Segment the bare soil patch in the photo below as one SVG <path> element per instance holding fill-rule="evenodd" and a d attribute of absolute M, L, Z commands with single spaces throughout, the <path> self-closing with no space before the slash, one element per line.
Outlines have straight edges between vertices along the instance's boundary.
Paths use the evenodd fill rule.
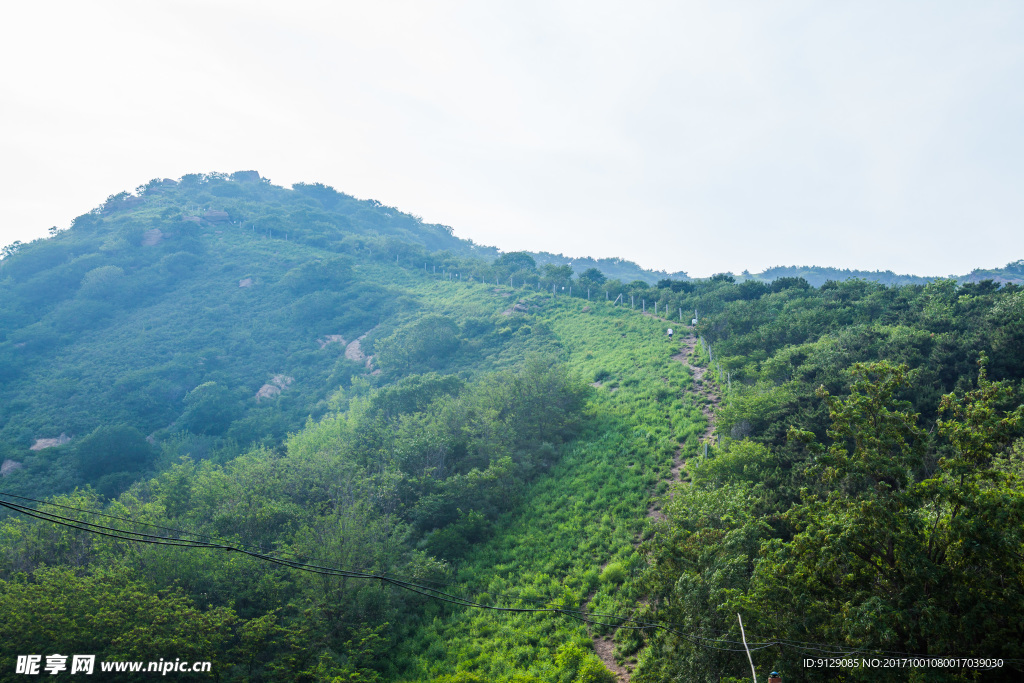
<path fill-rule="evenodd" d="M 70 437 L 63 433 L 61 433 L 59 437 L 53 438 L 37 438 L 29 450 L 38 451 L 47 448 L 63 445 L 71 441 Z"/>
<path fill-rule="evenodd" d="M 630 679 L 631 673 L 628 669 L 617 663 L 614 657 L 614 644 L 612 638 L 606 638 L 594 637 L 593 640 L 595 652 L 609 670 L 616 675 L 617 680 L 623 683 L 628 683 Z"/>

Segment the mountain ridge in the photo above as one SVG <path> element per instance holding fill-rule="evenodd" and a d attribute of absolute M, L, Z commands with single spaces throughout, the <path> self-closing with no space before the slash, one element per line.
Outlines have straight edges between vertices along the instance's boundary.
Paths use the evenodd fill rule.
<path fill-rule="evenodd" d="M 504 252 L 496 247 L 477 244 L 471 240 L 457 237 L 453 228 L 442 224 L 426 223 L 419 217 L 372 199 L 358 199 L 321 183 L 294 183 L 290 189 L 275 185 L 255 171 L 237 171 L 233 173 L 186 174 L 179 179 L 154 179 L 136 188 L 135 193 L 123 192 L 109 196 L 101 206 L 86 215 L 110 215 L 119 211 L 143 206 L 147 199 L 173 192 L 178 187 L 206 187 L 208 197 L 203 206 L 183 207 L 181 218 L 207 227 L 224 223 L 247 223 L 251 228 L 292 236 L 281 215 L 270 212 L 253 216 L 229 199 L 270 199 L 277 192 L 276 200 L 280 201 L 280 191 L 292 191 L 318 202 L 320 207 L 343 218 L 336 225 L 361 228 L 372 226 L 384 234 L 410 239 L 429 249 L 449 249 L 458 254 L 492 260 Z M 826 282 L 862 279 L 889 285 L 926 284 L 944 277 L 896 273 L 890 270 L 841 269 L 827 266 L 792 266 L 769 267 L 758 273 L 726 271 L 720 274 L 732 277 L 737 281 L 754 280 L 769 282 L 780 277 L 803 277 L 813 286 L 820 286 Z M 538 265 L 571 266 L 577 273 L 590 268 L 597 268 L 607 277 L 629 282 L 639 280 L 651 285 L 661 280 L 698 280 L 707 278 L 692 278 L 683 270 L 672 272 L 645 268 L 632 261 L 618 257 L 569 256 L 559 253 L 526 250 Z M 1024 283 L 1024 260 L 1018 260 L 1000 268 L 987 269 L 977 268 L 966 274 L 947 276 L 960 282 L 978 282 L 988 278 L 1001 283 Z M 25 245 L 16 242 L 4 248 L 4 255 L 9 255 Z M 306 236 L 312 244 L 317 238 Z M 233 213 L 225 209 L 232 205 Z"/>

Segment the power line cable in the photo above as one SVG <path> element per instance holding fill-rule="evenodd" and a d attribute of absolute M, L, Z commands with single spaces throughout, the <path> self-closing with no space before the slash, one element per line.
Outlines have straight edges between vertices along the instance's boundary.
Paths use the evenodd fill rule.
<path fill-rule="evenodd" d="M 373 579 L 402 588 L 427 597 L 462 606 L 512 613 L 556 613 L 566 615 L 585 623 L 634 630 L 662 629 L 684 638 L 695 644 L 719 650 L 741 652 L 745 650 L 717 647 L 708 643 L 739 644 L 740 641 L 708 638 L 684 633 L 670 627 L 664 622 L 653 622 L 626 616 L 589 612 L 585 610 L 548 607 L 544 608 L 500 607 L 481 603 L 425 586 L 380 574 L 341 569 L 274 557 L 235 546 L 159 536 L 112 528 L 33 509 L 16 503 L 0 501 L 1 506 L 37 519 L 120 540 L 178 547 L 202 548 L 216 550 L 234 551 L 279 565 L 321 575 Z M 799 647 L 792 643 L 774 641 L 763 643 L 751 643 L 756 650 L 776 645 Z M 593 617 L 608 618 L 620 621 L 618 625 L 595 621 Z M 122 521 L 135 521 L 110 515 L 104 515 Z M 638 626 L 625 626 L 624 623 L 634 623 Z M 833 652 L 850 652 L 846 650 L 837 650 Z"/>
<path fill-rule="evenodd" d="M 621 629 L 638 630 L 660 629 L 685 639 L 694 644 L 708 649 L 730 652 L 744 652 L 744 649 L 718 647 L 717 644 L 739 644 L 741 641 L 707 638 L 682 632 L 670 626 L 678 626 L 672 622 L 641 620 L 633 617 L 589 612 L 585 610 L 553 607 L 536 608 L 518 607 L 501 607 L 482 603 L 388 575 L 341 569 L 275 557 L 238 546 L 154 535 L 114 528 L 74 519 L 11 502 L 0 500 L 0 506 L 36 519 L 120 540 L 178 547 L 233 551 L 275 564 L 320 575 L 377 580 L 426 597 L 465 607 L 512 613 L 548 613 L 564 615 L 584 623 Z M 950 655 L 927 655 L 862 648 L 844 648 L 830 645 L 828 649 L 813 646 L 823 644 L 779 639 L 765 642 L 749 643 L 752 652 L 774 646 L 844 655 L 873 653 L 898 655 L 922 659 L 949 659 Z M 136 520 L 53 504 L 59 507 L 89 514 L 101 514 L 106 517 L 132 523 Z M 622 623 L 617 625 L 596 621 L 593 617 L 613 619 Z M 49 505 L 45 502 L 0 492 L 0 494 Z M 1004 662 L 1024 662 L 1024 659 L 1012 659 L 1003 658 Z M 637 626 L 624 626 L 628 622 Z M 166 530 L 174 530 L 169 527 L 160 527 Z"/>
<path fill-rule="evenodd" d="M 36 510 L 20 504 L 0 500 L 0 506 L 36 519 L 120 540 L 178 547 L 234 551 L 283 566 L 320 575 L 373 579 L 434 599 L 461 606 L 510 613 L 542 613 L 561 614 L 587 624 L 643 630 L 654 628 L 671 631 L 697 644 L 716 650 L 735 651 L 729 648 L 721 648 L 711 644 L 719 641 L 681 633 L 663 624 L 651 622 L 642 622 L 633 618 L 619 615 L 602 615 L 619 621 L 638 623 L 634 628 L 597 621 L 591 617 L 599 616 L 583 610 L 552 607 L 541 608 L 519 607 L 504 607 L 484 604 L 425 586 L 383 575 L 340 569 L 278 558 L 228 545 L 159 536 L 123 530 L 73 519 L 52 513 Z"/>
<path fill-rule="evenodd" d="M 0 492 L 1 495 L 50 506 L 83 513 L 123 521 L 129 521 L 133 523 L 148 526 L 154 528 L 170 531 L 184 535 L 190 535 L 207 539 L 214 539 L 219 537 L 211 536 L 182 530 L 176 528 L 163 526 L 140 520 L 122 517 L 96 511 L 86 510 L 65 505 L 49 501 L 45 501 L 6 492 Z"/>
<path fill-rule="evenodd" d="M 218 540 L 223 543 L 196 543 L 196 547 L 207 547 L 225 549 L 229 546 L 231 550 L 244 551 L 248 554 L 266 555 L 262 549 L 258 553 L 242 544 L 232 545 L 232 542 L 222 537 L 211 536 L 124 517 L 40 500 L 6 492 L 0 491 L 0 496 L 7 496 L 44 505 L 56 507 L 88 515 L 95 515 L 124 522 L 143 525 L 180 534 L 186 536 L 194 536 L 201 538 Z M 88 523 L 49 513 L 42 512 L 42 514 L 50 514 L 63 520 L 77 523 L 88 524 Z M 448 584 L 421 579 L 420 580 L 425 582 L 443 586 Z M 140 533 L 125 530 L 124 533 L 135 534 Z M 101 528 L 108 528 L 101 525 L 91 525 Z M 167 538 L 151 536 L 149 538 Z M 399 578 L 391 575 L 387 574 L 391 578 Z M 187 541 L 187 539 L 174 539 L 176 540 Z M 34 509 L 23 506 L 27 510 Z"/>

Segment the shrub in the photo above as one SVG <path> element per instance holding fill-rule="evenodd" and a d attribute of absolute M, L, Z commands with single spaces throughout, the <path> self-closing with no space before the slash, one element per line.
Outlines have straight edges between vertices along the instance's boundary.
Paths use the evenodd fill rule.
<path fill-rule="evenodd" d="M 149 464 L 156 453 L 139 430 L 124 424 L 98 427 L 78 443 L 75 450 L 79 468 L 83 475 L 88 479 L 94 479 L 114 472 L 137 471 Z"/>
<path fill-rule="evenodd" d="M 606 565 L 600 576 L 600 581 L 604 583 L 609 583 L 618 585 L 624 582 L 626 578 L 626 571 L 624 565 L 619 562 L 613 562 Z"/>

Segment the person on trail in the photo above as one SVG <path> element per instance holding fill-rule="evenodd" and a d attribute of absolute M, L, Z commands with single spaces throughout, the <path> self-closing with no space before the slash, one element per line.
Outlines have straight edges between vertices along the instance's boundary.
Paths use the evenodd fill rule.
<path fill-rule="evenodd" d="M 670 327 L 667 332 L 669 339 L 671 339 L 673 334 L 673 331 Z"/>

